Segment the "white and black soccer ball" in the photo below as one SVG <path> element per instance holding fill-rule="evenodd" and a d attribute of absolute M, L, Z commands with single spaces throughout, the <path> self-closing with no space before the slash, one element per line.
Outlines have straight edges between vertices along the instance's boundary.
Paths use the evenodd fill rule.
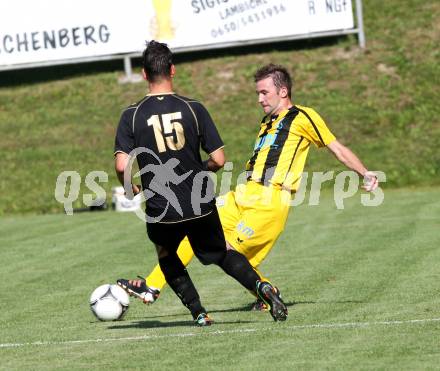
<path fill-rule="evenodd" d="M 129 307 L 129 296 L 120 286 L 113 284 L 105 284 L 96 288 L 92 293 L 89 301 L 92 312 L 99 320 L 106 321 L 119 320 L 123 318 Z"/>

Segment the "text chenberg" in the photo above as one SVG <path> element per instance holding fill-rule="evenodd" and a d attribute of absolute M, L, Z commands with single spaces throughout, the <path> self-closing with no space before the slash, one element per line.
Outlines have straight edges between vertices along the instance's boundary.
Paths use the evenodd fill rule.
<path fill-rule="evenodd" d="M 35 51 L 42 49 L 56 49 L 70 47 L 77 47 L 81 45 L 91 45 L 101 43 L 107 43 L 110 38 L 110 32 L 107 25 L 102 24 L 96 26 L 90 25 L 82 27 L 64 28 L 55 30 L 28 32 L 0 35 L 0 53 L 9 53 L 7 54 Z"/>

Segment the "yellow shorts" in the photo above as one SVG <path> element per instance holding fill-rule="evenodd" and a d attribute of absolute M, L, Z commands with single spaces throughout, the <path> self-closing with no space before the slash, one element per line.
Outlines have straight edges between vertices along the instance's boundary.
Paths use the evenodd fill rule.
<path fill-rule="evenodd" d="M 245 184 L 237 186 L 236 191 L 231 191 L 217 199 L 217 205 L 222 226 L 224 230 L 226 240 L 238 251 L 244 255 L 250 262 L 252 266 L 257 267 L 265 258 L 272 248 L 277 239 L 283 230 L 287 219 L 291 197 L 291 193 L 285 190 L 266 187 L 260 184 L 250 181 Z"/>
<path fill-rule="evenodd" d="M 222 226 L 224 230 L 226 240 L 238 251 L 246 257 L 262 279 L 268 280 L 259 272 L 258 267 L 270 251 L 284 228 L 288 214 L 291 195 L 289 191 L 267 187 L 253 182 L 249 182 L 244 185 L 237 186 L 236 191 L 231 191 L 217 199 L 217 205 Z M 153 271 L 146 279 L 148 286 L 160 289 L 167 283 L 160 268 L 157 264 Z M 177 251 L 179 257 L 185 266 L 190 262 L 194 255 L 189 241 L 186 237 L 181 243 Z"/>

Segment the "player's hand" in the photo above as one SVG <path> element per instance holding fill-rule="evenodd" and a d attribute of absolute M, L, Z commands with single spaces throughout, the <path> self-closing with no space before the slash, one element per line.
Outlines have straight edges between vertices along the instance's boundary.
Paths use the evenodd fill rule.
<path fill-rule="evenodd" d="M 129 200 L 133 200 L 133 198 L 137 195 L 142 192 L 142 188 L 141 185 L 136 185 L 132 184 L 131 187 L 131 193 L 130 190 L 124 192 L 125 197 Z"/>
<path fill-rule="evenodd" d="M 132 184 L 132 189 L 134 196 L 135 196 L 140 193 L 142 188 L 141 185 L 136 185 Z"/>
<path fill-rule="evenodd" d="M 363 185 L 362 188 L 367 191 L 369 192 L 373 191 L 378 188 L 379 183 L 377 177 L 375 173 L 371 171 L 367 171 L 364 175 Z"/>

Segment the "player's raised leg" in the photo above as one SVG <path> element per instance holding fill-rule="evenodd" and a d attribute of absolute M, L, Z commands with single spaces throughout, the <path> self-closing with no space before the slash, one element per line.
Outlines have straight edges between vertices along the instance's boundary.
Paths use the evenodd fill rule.
<path fill-rule="evenodd" d="M 199 219 L 198 226 L 203 228 L 198 229 L 198 233 L 191 233 L 191 228 L 187 235 L 195 254 L 203 264 L 215 264 L 222 268 L 225 272 L 236 280 L 243 286 L 265 301 L 269 308 L 270 313 L 275 321 L 285 321 L 288 313 L 287 308 L 279 295 L 277 290 L 268 282 L 263 282 L 250 264 L 246 257 L 234 249 L 225 249 L 226 243 L 223 231 L 215 228 L 208 228 L 208 226 L 213 226 L 220 225 L 220 221 L 216 209 L 211 214 L 205 218 Z M 215 235 L 209 230 L 220 231 Z"/>

